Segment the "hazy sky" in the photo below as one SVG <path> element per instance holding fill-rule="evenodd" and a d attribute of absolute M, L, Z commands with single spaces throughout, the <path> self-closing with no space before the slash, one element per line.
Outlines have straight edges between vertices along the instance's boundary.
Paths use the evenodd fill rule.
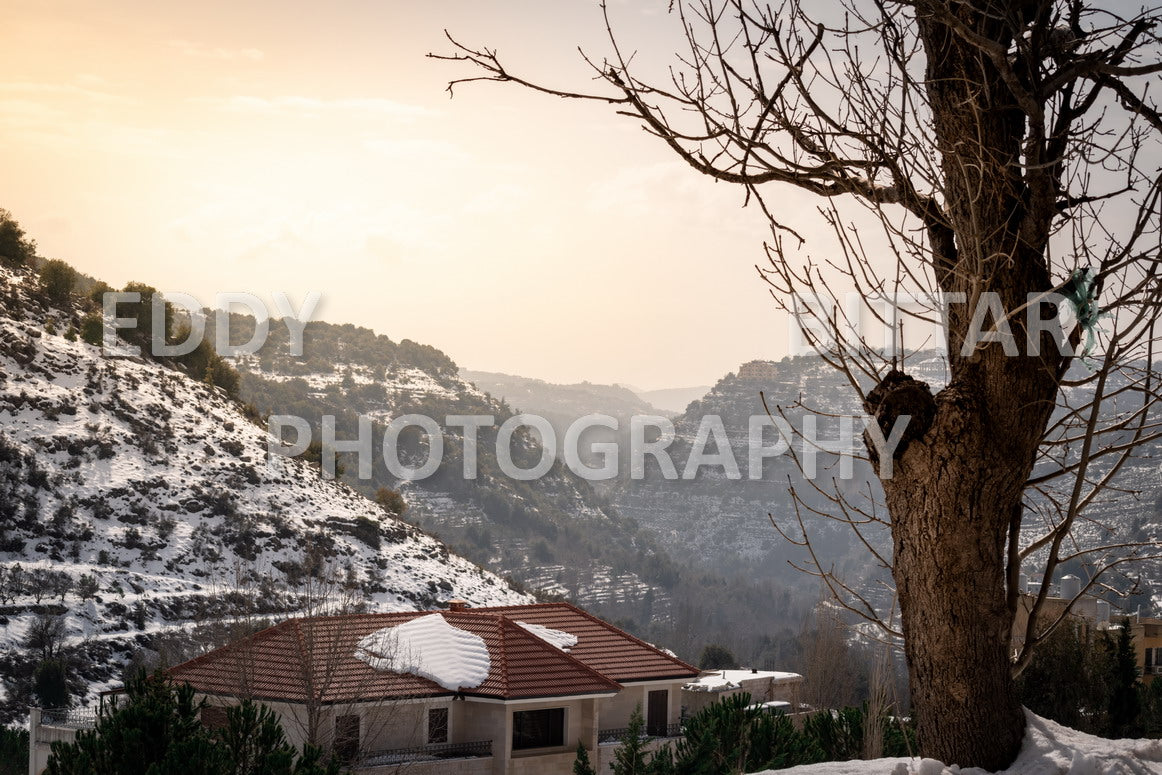
<path fill-rule="evenodd" d="M 628 382 L 646 389 L 710 383 L 745 360 L 785 354 L 787 331 L 753 265 L 763 260 L 764 221 L 752 210 L 742 210 L 740 191 L 697 177 L 629 119 L 598 105 L 562 101 L 494 83 L 465 86 L 450 100 L 443 89 L 447 79 L 471 74 L 467 67 L 424 58 L 427 51 L 448 52 L 444 27 L 467 42 L 496 47 L 516 69 L 571 87 L 589 83 L 576 46 L 603 54 L 603 23 L 596 1 L 528 0 L 409 2 L 24 2 L 8 0 L 0 40 L 0 201 L 38 242 L 41 250 L 117 286 L 134 279 L 211 302 L 218 291 L 323 293 L 319 318 L 368 326 L 396 340 L 409 338 L 441 348 L 465 367 L 566 381 Z M 632 45 L 662 53 L 674 49 L 667 0 L 624 0 L 610 9 Z M 780 203 L 791 223 L 814 219 L 812 200 L 790 191 Z"/>

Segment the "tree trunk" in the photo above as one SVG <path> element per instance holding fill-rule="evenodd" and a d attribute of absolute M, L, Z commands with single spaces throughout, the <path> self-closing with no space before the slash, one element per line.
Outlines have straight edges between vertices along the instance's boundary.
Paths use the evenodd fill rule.
<path fill-rule="evenodd" d="M 973 401 L 956 405 L 961 397 L 953 388 L 940 393 L 936 421 L 924 438 L 911 444 L 902 461 L 905 469 L 886 485 L 893 522 L 894 571 L 902 616 L 911 693 L 924 753 L 950 764 L 1000 769 L 1013 760 L 1023 737 L 1024 719 L 1015 694 L 1008 651 L 1012 616 L 1008 608 L 1005 566 L 1005 539 L 1013 504 L 1019 502 L 1020 490 L 993 480 L 998 467 L 1006 464 L 985 452 L 989 435 Z"/>
<path fill-rule="evenodd" d="M 946 763 L 1000 770 L 1016 757 L 1024 732 L 1024 717 L 1016 696 L 1009 654 L 1013 614 L 1008 595 L 1007 549 L 1011 531 L 1018 530 L 1022 495 L 1055 400 L 1061 359 L 1055 347 L 1042 347 L 1040 357 L 1026 354 L 1024 312 L 1009 321 L 1020 355 L 1006 355 L 1000 342 L 985 345 L 964 356 L 961 351 L 981 292 L 997 293 L 1006 311 L 1021 310 L 1029 293 L 1051 289 L 1045 254 L 1053 213 L 1030 196 L 1021 164 L 1027 120 L 990 58 L 935 14 L 917 14 L 927 57 L 926 83 L 946 187 L 943 192 L 947 235 L 932 240 L 937 279 L 944 292 L 965 294 L 963 303 L 951 305 L 948 317 L 950 384 L 935 397 L 931 425 L 903 450 L 884 488 L 893 524 L 894 564 L 912 696 L 923 751 Z M 950 6 L 965 27 L 1007 50 L 1020 23 L 1012 17 L 1014 4 L 978 0 Z"/>

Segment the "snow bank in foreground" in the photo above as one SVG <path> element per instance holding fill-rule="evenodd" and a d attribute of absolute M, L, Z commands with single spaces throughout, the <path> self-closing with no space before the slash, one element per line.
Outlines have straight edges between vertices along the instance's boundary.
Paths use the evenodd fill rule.
<path fill-rule="evenodd" d="M 1107 740 L 1075 731 L 1027 712 L 1028 724 L 1025 741 L 1019 756 L 1012 766 L 996 775 L 1145 775 L 1162 772 L 1162 740 Z M 984 770 L 945 765 L 932 759 L 903 760 L 897 758 L 866 761 L 832 762 L 766 772 L 770 775 L 988 775 Z"/>
<path fill-rule="evenodd" d="M 397 626 L 385 628 L 370 634 L 359 641 L 355 657 L 366 662 L 376 669 L 416 675 L 426 678 L 451 691 L 479 686 L 487 679 L 490 669 L 490 658 L 486 644 L 479 636 L 448 624 L 441 614 L 436 613 L 416 618 Z"/>

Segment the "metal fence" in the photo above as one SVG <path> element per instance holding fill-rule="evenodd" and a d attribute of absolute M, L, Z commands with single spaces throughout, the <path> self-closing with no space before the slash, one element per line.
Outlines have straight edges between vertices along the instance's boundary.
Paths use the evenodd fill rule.
<path fill-rule="evenodd" d="M 77 729 L 90 729 L 96 725 L 97 717 L 97 711 L 90 709 L 79 709 L 58 708 L 54 709 L 41 709 L 41 725 Z"/>
<path fill-rule="evenodd" d="M 658 738 L 673 738 L 682 736 L 682 723 L 673 723 L 665 726 L 655 725 L 648 725 L 643 728 L 643 739 Z M 628 733 L 628 728 L 603 729 L 598 732 L 598 743 L 616 742 L 622 740 Z"/>
<path fill-rule="evenodd" d="M 360 766 L 370 766 L 387 765 L 405 762 L 438 760 L 442 759 L 487 757 L 492 755 L 492 740 L 461 743 L 447 743 L 392 749 L 370 752 L 361 759 Z"/>

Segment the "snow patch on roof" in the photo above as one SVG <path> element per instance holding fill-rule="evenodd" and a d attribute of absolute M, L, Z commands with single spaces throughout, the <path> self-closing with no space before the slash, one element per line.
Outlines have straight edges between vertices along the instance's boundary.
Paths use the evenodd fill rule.
<path fill-rule="evenodd" d="M 566 652 L 578 644 L 578 638 L 573 634 L 560 630 L 550 628 L 540 625 L 516 621 L 515 623 L 537 637 Z"/>
<path fill-rule="evenodd" d="M 426 678 L 451 691 L 477 687 L 487 679 L 491 665 L 488 649 L 482 638 L 473 633 L 452 626 L 438 613 L 415 618 L 401 625 L 381 629 L 361 639 L 354 656 L 370 665 L 373 669 L 412 674 Z"/>
<path fill-rule="evenodd" d="M 721 670 L 704 675 L 684 685 L 684 690 L 695 691 L 721 691 L 739 688 L 744 681 L 769 680 L 775 683 L 791 683 L 802 681 L 802 676 L 796 673 L 772 671 L 754 671 L 747 669 L 737 669 L 735 670 Z"/>

